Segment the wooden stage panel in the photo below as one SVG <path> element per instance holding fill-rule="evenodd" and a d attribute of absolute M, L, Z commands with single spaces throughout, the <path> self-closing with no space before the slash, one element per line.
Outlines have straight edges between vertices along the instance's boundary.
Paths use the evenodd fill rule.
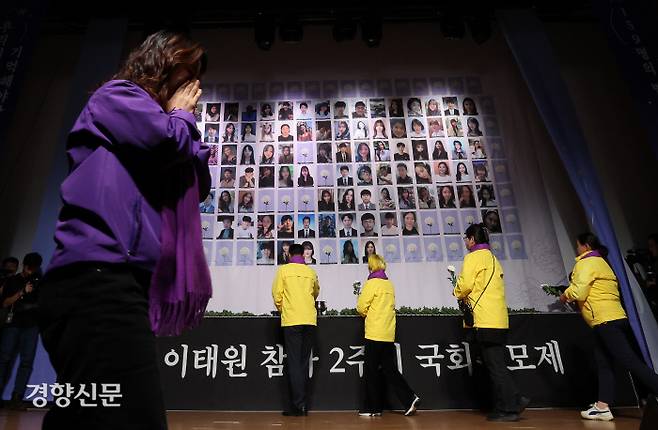
<path fill-rule="evenodd" d="M 395 429 L 424 430 L 491 430 L 495 429 L 576 430 L 638 430 L 641 419 L 641 411 L 635 408 L 613 409 L 616 419 L 611 422 L 594 422 L 580 419 L 578 410 L 529 410 L 524 413 L 521 421 L 514 423 L 488 423 L 483 414 L 467 411 L 420 411 L 416 416 L 406 417 L 399 413 L 386 413 L 381 417 L 372 418 L 360 417 L 354 411 L 346 412 L 311 412 L 308 417 L 282 417 L 279 413 L 267 412 L 222 412 L 172 411 L 168 412 L 169 430 L 260 430 L 264 429 L 317 430 L 391 430 Z M 25 412 L 12 412 L 0 409 L 0 430 L 37 430 L 41 428 L 41 421 L 44 414 L 43 410 L 32 410 Z"/>

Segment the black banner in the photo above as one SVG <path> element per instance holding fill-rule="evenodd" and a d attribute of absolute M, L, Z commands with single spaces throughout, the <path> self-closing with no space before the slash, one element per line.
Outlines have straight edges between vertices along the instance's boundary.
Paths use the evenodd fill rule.
<path fill-rule="evenodd" d="M 245 318 L 208 318 L 196 329 L 180 337 L 159 339 L 161 373 L 167 409 L 226 410 L 281 410 L 288 396 L 283 364 L 282 335 L 278 318 L 249 317 Z M 508 364 L 521 391 L 532 398 L 533 407 L 583 406 L 596 399 L 597 379 L 593 357 L 593 334 L 577 314 L 523 314 L 511 316 Z M 398 364 L 412 387 L 422 399 L 422 407 L 430 409 L 477 408 L 484 405 L 489 384 L 473 344 L 466 341 L 460 318 L 451 316 L 399 316 L 398 321 Z M 360 376 L 363 370 L 363 320 L 358 317 L 319 317 L 317 346 L 313 354 L 312 371 L 312 410 L 348 410 L 359 408 Z M 618 374 L 617 405 L 632 405 L 636 402 L 628 375 Z"/>

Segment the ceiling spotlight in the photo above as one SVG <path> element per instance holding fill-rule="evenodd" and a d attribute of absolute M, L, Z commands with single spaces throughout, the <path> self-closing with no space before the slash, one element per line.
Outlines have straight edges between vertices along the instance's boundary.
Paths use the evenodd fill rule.
<path fill-rule="evenodd" d="M 273 18 L 261 12 L 259 12 L 256 16 L 254 27 L 255 40 L 258 48 L 265 51 L 270 50 L 275 38 L 275 26 Z"/>
<path fill-rule="evenodd" d="M 342 17 L 337 17 L 332 29 L 333 38 L 337 42 L 349 41 L 354 39 L 356 35 L 357 29 L 357 25 L 355 21 L 348 16 L 340 16 Z"/>
<path fill-rule="evenodd" d="M 381 17 L 367 17 L 362 20 L 361 27 L 361 32 L 363 40 L 369 48 L 378 47 L 381 41 L 383 32 L 382 28 L 383 26 Z"/>
<path fill-rule="evenodd" d="M 442 33 L 445 38 L 454 40 L 463 38 L 465 34 L 465 26 L 463 18 L 456 10 L 447 10 L 442 12 L 439 18 L 439 22 Z"/>
<path fill-rule="evenodd" d="M 282 21 L 279 28 L 279 36 L 282 41 L 288 43 L 296 43 L 301 41 L 303 37 L 303 27 L 297 16 L 291 15 L 287 15 Z"/>

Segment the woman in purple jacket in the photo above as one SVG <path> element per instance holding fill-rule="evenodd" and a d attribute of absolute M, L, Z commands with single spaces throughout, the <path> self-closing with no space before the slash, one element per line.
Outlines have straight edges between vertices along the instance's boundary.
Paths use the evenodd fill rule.
<path fill-rule="evenodd" d="M 211 293 L 210 279 L 203 252 L 198 203 L 210 191 L 209 148 L 201 143 L 193 112 L 201 93 L 199 79 L 205 70 L 206 54 L 200 45 L 179 34 L 159 32 L 150 36 L 130 54 L 123 68 L 92 95 L 69 134 L 67 143 L 70 172 L 60 188 L 63 202 L 55 233 L 56 248 L 44 280 L 40 302 L 40 332 L 60 384 L 71 384 L 74 390 L 69 407 L 52 407 L 44 419 L 43 428 L 146 429 L 165 429 L 167 425 L 158 372 L 154 335 L 172 335 L 196 324 L 202 317 Z M 120 407 L 83 407 L 74 397 L 82 387 L 86 393 L 114 390 L 121 394 L 112 401 Z"/>

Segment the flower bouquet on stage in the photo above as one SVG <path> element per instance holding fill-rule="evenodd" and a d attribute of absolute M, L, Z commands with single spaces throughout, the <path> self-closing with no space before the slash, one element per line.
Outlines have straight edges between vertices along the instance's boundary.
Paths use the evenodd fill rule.
<path fill-rule="evenodd" d="M 464 324 L 469 327 L 472 327 L 474 323 L 473 310 L 470 303 L 468 297 L 461 299 L 457 299 L 458 306 L 463 315 Z M 456 270 L 454 266 L 450 265 L 447 269 L 449 273 L 449 277 L 447 278 L 450 282 L 454 290 L 457 284 L 457 278 L 455 272 Z"/>

